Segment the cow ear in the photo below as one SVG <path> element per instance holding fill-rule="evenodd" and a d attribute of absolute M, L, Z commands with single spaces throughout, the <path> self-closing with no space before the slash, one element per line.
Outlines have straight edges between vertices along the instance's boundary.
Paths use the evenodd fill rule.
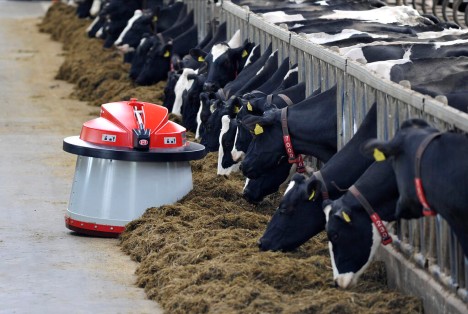
<path fill-rule="evenodd" d="M 161 51 L 162 51 L 162 56 L 165 58 L 170 58 L 172 55 L 172 44 L 170 43 L 165 45 L 164 45 Z"/>
<path fill-rule="evenodd" d="M 207 55 L 208 54 L 204 51 L 198 48 L 194 48 L 190 49 L 190 52 L 189 52 L 192 57 L 199 62 L 204 62 Z"/>
<path fill-rule="evenodd" d="M 361 153 L 365 156 L 372 158 L 379 162 L 384 160 L 391 156 L 398 154 L 401 146 L 398 140 L 393 140 L 389 142 L 383 141 L 376 139 L 372 139 L 367 141 L 361 145 Z"/>
<path fill-rule="evenodd" d="M 321 187 L 322 185 L 321 181 L 314 179 L 316 178 L 312 176 L 306 183 L 306 192 L 308 196 L 308 200 L 311 201 L 312 201 L 316 200 L 319 194 L 319 191 L 321 191 Z"/>
<path fill-rule="evenodd" d="M 244 58 L 248 57 L 249 54 L 245 47 L 245 44 L 237 48 L 229 49 L 229 55 L 231 58 L 238 59 Z"/>
<path fill-rule="evenodd" d="M 349 211 L 345 211 L 344 209 L 340 209 L 334 213 L 334 216 L 340 219 L 348 224 L 351 224 L 352 221 L 351 216 L 351 212 Z"/>
<path fill-rule="evenodd" d="M 265 113 L 261 116 L 259 116 L 248 114 L 242 119 L 242 124 L 252 133 L 256 135 L 259 135 L 263 133 L 263 127 L 274 123 L 274 110 L 270 110 L 269 112 Z"/>

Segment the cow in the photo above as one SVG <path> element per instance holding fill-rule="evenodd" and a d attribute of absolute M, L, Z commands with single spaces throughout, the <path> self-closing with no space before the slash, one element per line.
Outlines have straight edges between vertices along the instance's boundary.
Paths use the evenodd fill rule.
<path fill-rule="evenodd" d="M 356 132 L 349 142 L 328 161 L 320 170 L 307 179 L 303 175 L 297 174 L 293 176 L 291 181 L 281 200 L 277 210 L 270 220 L 264 233 L 258 242 L 260 250 L 290 251 L 295 249 L 323 230 L 325 226 L 325 216 L 322 210 L 322 202 L 327 199 L 335 199 L 341 196 L 344 192 L 341 188 L 346 188 L 353 184 L 372 163 L 371 159 L 361 155 L 360 148 L 365 141 L 377 135 L 377 105 L 373 104 Z"/>
<path fill-rule="evenodd" d="M 244 127 L 243 127 L 241 122 L 244 116 L 248 114 L 261 115 L 267 110 L 274 108 L 283 108 L 290 104 L 295 104 L 305 99 L 305 83 L 302 82 L 295 85 L 276 92 L 272 94 L 244 101 L 236 116 L 238 126 L 235 140 L 234 141 L 234 147 L 231 152 L 232 159 L 234 163 L 240 162 L 244 157 L 252 138 L 251 132 Z M 268 194 L 261 193 L 257 190 L 257 196 L 249 195 L 245 196 L 249 199 L 257 199 L 262 198 Z M 289 81 L 290 76 L 287 76 L 283 81 Z M 248 195 L 250 190 L 244 190 Z M 286 86 L 290 83 L 282 84 L 282 86 Z M 287 178 L 284 176 L 283 181 Z M 273 187 L 269 189 L 274 189 Z"/>
<path fill-rule="evenodd" d="M 196 46 L 197 42 L 197 26 L 193 25 L 187 30 L 168 43 L 166 44 L 159 41 L 154 43 L 147 55 L 144 66 L 135 81 L 136 85 L 151 85 L 167 79 L 168 73 L 171 69 L 172 63 L 171 59 L 174 55 L 179 56 L 187 54 L 192 47 Z"/>
<path fill-rule="evenodd" d="M 265 197 L 274 193 L 277 192 L 281 185 L 287 180 L 290 175 L 296 171 L 296 167 L 294 164 L 290 164 L 287 159 L 282 159 L 278 165 L 278 166 L 266 173 L 259 177 L 255 179 L 248 179 L 247 177 L 243 190 L 243 198 L 252 204 L 257 204 L 263 201 Z"/>
<path fill-rule="evenodd" d="M 186 4 L 185 6 L 182 2 L 178 2 L 173 5 L 164 8 L 156 12 L 150 9 L 142 10 L 136 10 L 132 18 L 129 19 L 126 26 L 117 39 L 114 44 L 122 53 L 127 54 L 131 53 L 136 49 L 144 35 L 148 33 L 160 33 L 183 21 L 183 19 L 187 14 Z M 125 58 L 131 60 L 131 58 Z"/>
<path fill-rule="evenodd" d="M 206 62 L 208 70 L 207 79 L 205 83 L 204 90 L 208 92 L 215 92 L 220 88 L 224 87 L 227 83 L 233 80 L 242 69 L 241 67 L 242 59 L 247 57 L 248 53 L 245 48 L 249 41 L 245 41 L 243 45 L 240 42 L 240 31 L 237 31 L 228 43 L 223 42 L 214 45 L 208 54 L 200 49 L 193 49 L 190 54 L 198 60 L 200 58 Z"/>
<path fill-rule="evenodd" d="M 164 44 L 170 41 L 178 36 L 186 35 L 187 30 L 193 32 L 194 18 L 193 11 L 190 11 L 181 22 L 175 25 L 171 28 L 161 33 L 154 35 L 145 33 L 136 50 L 131 62 L 131 67 L 129 76 L 132 80 L 136 80 L 142 71 L 144 67 L 149 51 L 154 47 Z M 160 77 L 165 77 L 166 74 L 157 71 Z M 141 83 L 146 84 L 151 80 L 148 80 Z M 181 37 L 179 41 L 180 41 L 185 37 Z M 195 40 L 192 37 L 191 40 Z M 168 58 L 170 57 L 163 57 Z"/>
<path fill-rule="evenodd" d="M 348 190 L 345 194 L 338 199 L 323 202 L 325 216 L 327 221 L 326 230 L 329 242 L 330 255 L 333 269 L 333 277 L 336 285 L 341 288 L 347 288 L 356 284 L 359 278 L 369 265 L 378 247 L 381 243 L 385 245 L 391 243 L 391 237 L 385 227 L 385 223 L 395 221 L 395 208 L 399 196 L 395 175 L 390 161 L 380 163 L 374 162 L 366 171 Z"/>
<path fill-rule="evenodd" d="M 460 110 L 466 111 L 466 102 L 458 97 L 451 97 L 451 95 L 459 93 L 466 93 L 468 90 L 465 84 L 459 84 L 460 81 L 464 81 L 468 76 L 468 57 L 464 56 L 458 57 L 432 58 L 421 58 L 412 60 L 408 58 L 393 60 L 379 61 L 366 64 L 366 67 L 375 72 L 382 77 L 397 83 L 404 80 L 409 81 L 411 89 L 434 96 L 437 95 L 447 95 L 453 101 L 447 104 Z"/>
<path fill-rule="evenodd" d="M 105 34 L 105 37 L 103 47 L 106 48 L 111 48 L 112 46 L 126 26 L 128 21 L 133 15 L 135 11 L 141 8 L 141 3 L 137 0 L 110 0 L 103 8 L 100 14 L 106 17 L 106 22 L 103 26 L 103 30 Z"/>
<path fill-rule="evenodd" d="M 203 88 L 203 85 L 206 79 L 206 73 L 201 74 L 196 74 L 188 75 L 188 80 L 192 82 L 190 88 L 187 89 L 187 91 L 183 93 L 181 110 L 182 116 L 182 124 L 190 131 L 195 133 L 197 129 L 198 125 L 197 116 L 200 106 L 200 94 Z"/>
<path fill-rule="evenodd" d="M 466 157 L 468 153 L 468 135 L 451 132 L 441 132 L 421 119 L 410 119 L 403 122 L 393 138 L 389 141 L 371 140 L 363 146 L 363 152 L 368 155 L 374 155 L 376 160 L 391 159 L 399 191 L 399 196 L 396 208 L 396 218 L 410 219 L 419 218 L 425 215 L 439 214 L 448 222 L 461 245 L 465 256 L 468 256 L 468 212 L 465 207 L 468 201 L 467 186 L 468 169 L 466 165 Z"/>
<path fill-rule="evenodd" d="M 241 112 L 247 112 L 252 113 L 261 111 L 257 108 L 257 102 L 261 103 L 265 102 L 268 108 L 281 108 L 299 102 L 305 98 L 305 83 L 300 83 L 298 85 L 275 94 L 250 99 L 247 101 L 239 97 L 232 97 L 227 103 L 225 107 L 226 111 L 226 115 L 222 117 L 224 121 L 221 128 L 219 153 L 218 174 L 228 175 L 233 169 L 229 169 L 241 161 L 241 157 L 247 149 L 252 137 L 249 132 L 239 125 L 243 115 Z M 265 194 L 261 193 L 258 193 L 256 198 L 246 195 L 246 199 L 258 199 L 272 193 Z M 276 189 L 273 185 L 267 189 L 268 191 Z M 262 114 L 265 110 L 265 106 L 262 106 Z M 281 184 L 286 179 L 282 176 Z M 247 189 L 247 194 L 252 189 Z M 280 184 L 276 185 L 277 190 Z M 237 164 L 235 169 L 238 170 Z M 245 109 L 247 106 L 249 109 Z M 236 120 L 235 122 L 230 120 Z"/>
<path fill-rule="evenodd" d="M 380 61 L 402 59 L 406 54 L 410 59 L 431 58 L 456 57 L 461 56 L 468 56 L 468 40 L 455 40 L 457 41 L 417 43 L 405 42 L 366 45 L 366 46 L 350 48 L 350 47 L 340 49 L 340 53 L 353 60 L 364 60 L 365 63 L 370 63 Z"/>
<path fill-rule="evenodd" d="M 317 95 L 312 96 L 292 106 L 281 109 L 275 109 L 265 112 L 262 116 L 246 115 L 241 123 L 255 135 L 250 144 L 241 166 L 243 174 L 247 177 L 253 179 L 274 168 L 284 158 L 294 159 L 291 154 L 291 150 L 299 154 L 311 155 L 325 162 L 336 153 L 337 137 L 336 133 L 337 121 L 336 115 L 337 87 L 335 85 L 329 89 Z M 290 143 L 289 152 L 285 149 L 283 129 L 288 129 Z M 284 121 L 295 121 L 288 124 L 288 128 L 282 128 L 282 112 L 287 113 L 287 117 Z"/>
<path fill-rule="evenodd" d="M 219 90 L 218 93 L 219 97 L 213 101 L 209 116 L 203 126 L 204 132 L 201 137 L 201 142 L 208 151 L 215 151 L 219 149 L 219 139 L 221 127 L 221 119 L 226 113 L 225 108 L 233 108 L 230 105 L 224 106 L 224 100 L 229 101 L 229 99 L 225 97 L 233 94 L 230 92 L 238 93 L 237 88 L 243 89 L 244 85 L 255 86 L 252 82 L 255 78 L 255 76 L 262 73 L 262 69 L 267 63 L 276 64 L 277 66 L 277 55 L 271 53 L 271 44 L 263 55 L 255 62 L 247 66 L 236 78 L 234 83 L 234 81 Z M 207 77 L 207 81 L 210 74 L 208 72 Z M 206 86 L 206 82 L 204 83 L 204 90 Z"/>

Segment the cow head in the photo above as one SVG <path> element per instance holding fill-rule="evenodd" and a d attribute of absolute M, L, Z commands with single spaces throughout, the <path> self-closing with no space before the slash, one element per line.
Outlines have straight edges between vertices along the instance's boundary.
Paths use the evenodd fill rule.
<path fill-rule="evenodd" d="M 261 250 L 284 251 L 290 251 L 295 249 L 317 234 L 324 230 L 325 226 L 325 216 L 321 208 L 322 206 L 321 195 L 316 196 L 309 200 L 309 196 L 305 201 L 300 202 L 296 202 L 294 210 L 285 210 L 284 205 L 280 205 L 268 224 L 266 230 L 258 242 Z M 295 174 L 293 177 L 287 189 L 283 198 L 288 194 L 292 193 L 295 194 L 302 190 L 306 181 L 302 175 Z"/>
<path fill-rule="evenodd" d="M 230 153 L 234 145 L 234 141 L 236 133 L 237 127 L 237 122 L 235 119 L 231 119 L 228 114 L 222 117 L 222 127 L 220 132 L 218 158 L 218 175 L 229 175 L 233 171 L 238 171 L 238 165 L 233 161 Z"/>
<path fill-rule="evenodd" d="M 343 288 L 347 288 L 356 284 L 358 279 L 371 262 L 371 258 L 380 244 L 381 238 L 366 212 L 363 210 L 358 212 L 350 210 L 346 203 L 341 198 L 334 201 L 323 202 L 326 219 L 326 230 L 329 241 L 329 246 L 330 254 L 333 270 L 333 277 L 337 286 Z"/>
<path fill-rule="evenodd" d="M 143 68 L 149 51 L 152 47 L 155 41 L 157 41 L 156 36 L 148 34 L 144 34 L 144 35 L 139 44 L 132 59 L 131 66 L 129 73 L 129 77 L 133 80 L 136 80 Z"/>
<path fill-rule="evenodd" d="M 431 133 L 438 132 L 438 130 L 432 127 L 425 121 L 421 119 L 411 119 L 402 123 L 401 127 L 390 141 L 383 141 L 374 139 L 366 142 L 363 146 L 362 150 L 364 154 L 370 157 L 374 157 L 378 162 L 387 159 L 391 160 L 396 178 L 400 195 L 397 205 L 396 214 L 396 218 L 411 219 L 423 217 L 422 206 L 418 199 L 414 183 L 415 171 L 415 158 L 417 149 L 424 138 Z"/>
<path fill-rule="evenodd" d="M 208 71 L 207 78 L 203 89 L 208 92 L 214 92 L 223 87 L 235 78 L 240 70 L 240 65 L 243 58 L 247 58 L 248 54 L 245 47 L 249 46 L 247 40 L 243 45 L 237 48 L 232 48 L 225 42 L 214 45 L 208 54 L 200 49 L 191 49 L 190 53 L 195 59 L 206 63 Z"/>
<path fill-rule="evenodd" d="M 242 124 L 254 135 L 247 151 L 241 166 L 243 174 L 250 179 L 254 179 L 259 177 L 267 171 L 276 167 L 281 162 L 283 158 L 287 158 L 282 137 L 282 131 L 280 123 L 280 110 L 273 109 L 265 112 L 262 116 L 246 115 L 242 120 Z"/>
<path fill-rule="evenodd" d="M 389 241 L 388 233 L 383 222 L 390 222 L 395 220 L 395 209 L 399 195 L 395 176 L 390 161 L 372 164 L 353 185 L 353 190 L 349 190 L 337 200 L 323 202 L 324 212 L 327 219 L 326 230 L 329 241 L 330 254 L 332 262 L 334 279 L 337 286 L 344 288 L 354 285 L 371 262 L 376 251 L 383 239 Z M 374 212 L 369 213 L 362 203 L 356 195 L 365 199 Z M 371 219 L 371 213 L 377 221 L 374 225 Z M 380 233 L 376 226 L 379 226 Z"/>
<path fill-rule="evenodd" d="M 153 11 L 149 10 L 141 11 L 143 10 L 135 10 L 133 17 L 129 19 L 125 28 L 117 39 L 114 44 L 117 48 L 124 53 L 127 53 L 135 50 L 138 46 L 144 34 L 149 33 L 153 33 L 154 31 L 153 19 L 154 17 Z"/>
<path fill-rule="evenodd" d="M 141 71 L 135 81 L 136 84 L 141 85 L 151 85 L 167 79 L 168 72 L 170 71 L 170 63 L 172 52 L 172 43 L 164 44 L 159 41 L 155 41 L 152 46 L 148 52 L 144 65 Z"/>
<path fill-rule="evenodd" d="M 197 118 L 197 114 L 199 110 L 200 106 L 200 96 L 206 76 L 203 74 L 187 74 L 187 80 L 193 82 L 188 90 L 183 94 L 182 101 L 182 106 L 181 110 L 183 122 L 183 125 L 189 130 L 196 133 L 198 123 Z"/>
<path fill-rule="evenodd" d="M 287 160 L 283 160 L 278 167 L 266 173 L 260 177 L 256 179 L 246 179 L 246 183 L 243 190 L 243 196 L 249 203 L 253 204 L 257 204 L 263 201 L 265 197 L 278 191 L 279 187 L 286 181 L 290 174 L 292 170 L 292 164 L 288 163 Z"/>
<path fill-rule="evenodd" d="M 215 99 L 210 101 L 211 104 L 209 109 L 210 113 L 206 123 L 202 122 L 203 128 L 203 134 L 201 134 L 201 144 L 205 146 L 208 151 L 217 151 L 219 148 L 219 138 L 221 130 L 222 124 L 222 117 L 227 114 L 224 102 L 218 99 Z"/>
<path fill-rule="evenodd" d="M 164 89 L 164 99 L 163 106 L 167 108 L 169 112 L 172 112 L 172 109 L 174 104 L 175 98 L 175 94 L 174 90 L 177 82 L 181 74 L 180 72 L 172 71 L 168 74 L 168 78 Z"/>

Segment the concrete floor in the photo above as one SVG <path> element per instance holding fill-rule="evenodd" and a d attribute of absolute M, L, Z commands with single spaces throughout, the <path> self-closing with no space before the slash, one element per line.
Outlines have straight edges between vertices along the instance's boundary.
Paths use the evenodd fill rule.
<path fill-rule="evenodd" d="M 117 239 L 105 239 L 80 236 L 69 231 L 63 224 L 73 177 L 76 156 L 65 153 L 62 149 L 63 137 L 79 134 L 83 122 L 95 117 L 97 109 L 87 107 L 85 103 L 68 99 L 73 86 L 53 79 L 63 59 L 60 44 L 50 40 L 48 35 L 39 33 L 36 25 L 51 2 L 0 0 L 0 212 L 0 313 L 162 313 L 157 303 L 147 300 L 143 290 L 135 286 L 135 270 L 137 265 L 119 249 Z"/>

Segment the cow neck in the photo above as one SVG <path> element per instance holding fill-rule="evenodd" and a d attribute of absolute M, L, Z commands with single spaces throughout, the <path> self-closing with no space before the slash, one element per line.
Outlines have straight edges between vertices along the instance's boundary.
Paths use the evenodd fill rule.
<path fill-rule="evenodd" d="M 288 158 L 288 162 L 292 164 L 292 163 L 296 163 L 297 166 L 296 171 L 299 173 L 303 173 L 305 172 L 305 168 L 302 156 L 300 154 L 296 156 L 292 144 L 289 134 L 287 119 L 287 115 L 288 107 L 286 107 L 281 110 L 281 121 L 283 136 L 283 140 L 286 152 L 287 152 Z"/>
<path fill-rule="evenodd" d="M 386 245 L 392 243 L 392 239 L 385 226 L 379 215 L 374 211 L 372 207 L 364 196 L 360 192 L 355 185 L 353 185 L 348 189 L 364 208 L 370 217 L 376 228 L 381 236 L 381 244 Z"/>
<path fill-rule="evenodd" d="M 277 96 L 281 98 L 286 104 L 288 106 L 294 105 L 293 104 L 293 102 L 287 95 L 283 94 L 277 94 Z M 272 105 L 273 103 L 273 94 L 269 94 L 267 97 L 267 103 L 268 105 Z"/>
<path fill-rule="evenodd" d="M 425 150 L 434 139 L 438 137 L 443 133 L 437 132 L 429 135 L 422 141 L 417 149 L 415 159 L 415 176 L 414 180 L 417 196 L 419 200 L 423 207 L 423 216 L 434 216 L 438 214 L 432 209 L 430 207 L 425 196 L 425 195 L 422 183 L 421 174 L 421 160 Z"/>
<path fill-rule="evenodd" d="M 330 96 L 327 90 L 327 96 L 323 96 L 316 104 L 311 100 L 305 100 L 295 104 L 288 109 L 288 120 L 294 122 L 289 124 L 289 132 L 295 149 L 297 153 L 313 156 L 326 163 L 332 156 L 336 154 L 336 147 L 337 143 L 336 136 L 336 104 L 332 106 L 328 101 L 322 98 Z"/>
<path fill-rule="evenodd" d="M 313 173 L 313 174 L 316 179 L 321 182 L 321 188 L 322 198 L 323 200 L 327 200 L 329 199 L 329 195 L 326 183 L 320 170 Z"/>

